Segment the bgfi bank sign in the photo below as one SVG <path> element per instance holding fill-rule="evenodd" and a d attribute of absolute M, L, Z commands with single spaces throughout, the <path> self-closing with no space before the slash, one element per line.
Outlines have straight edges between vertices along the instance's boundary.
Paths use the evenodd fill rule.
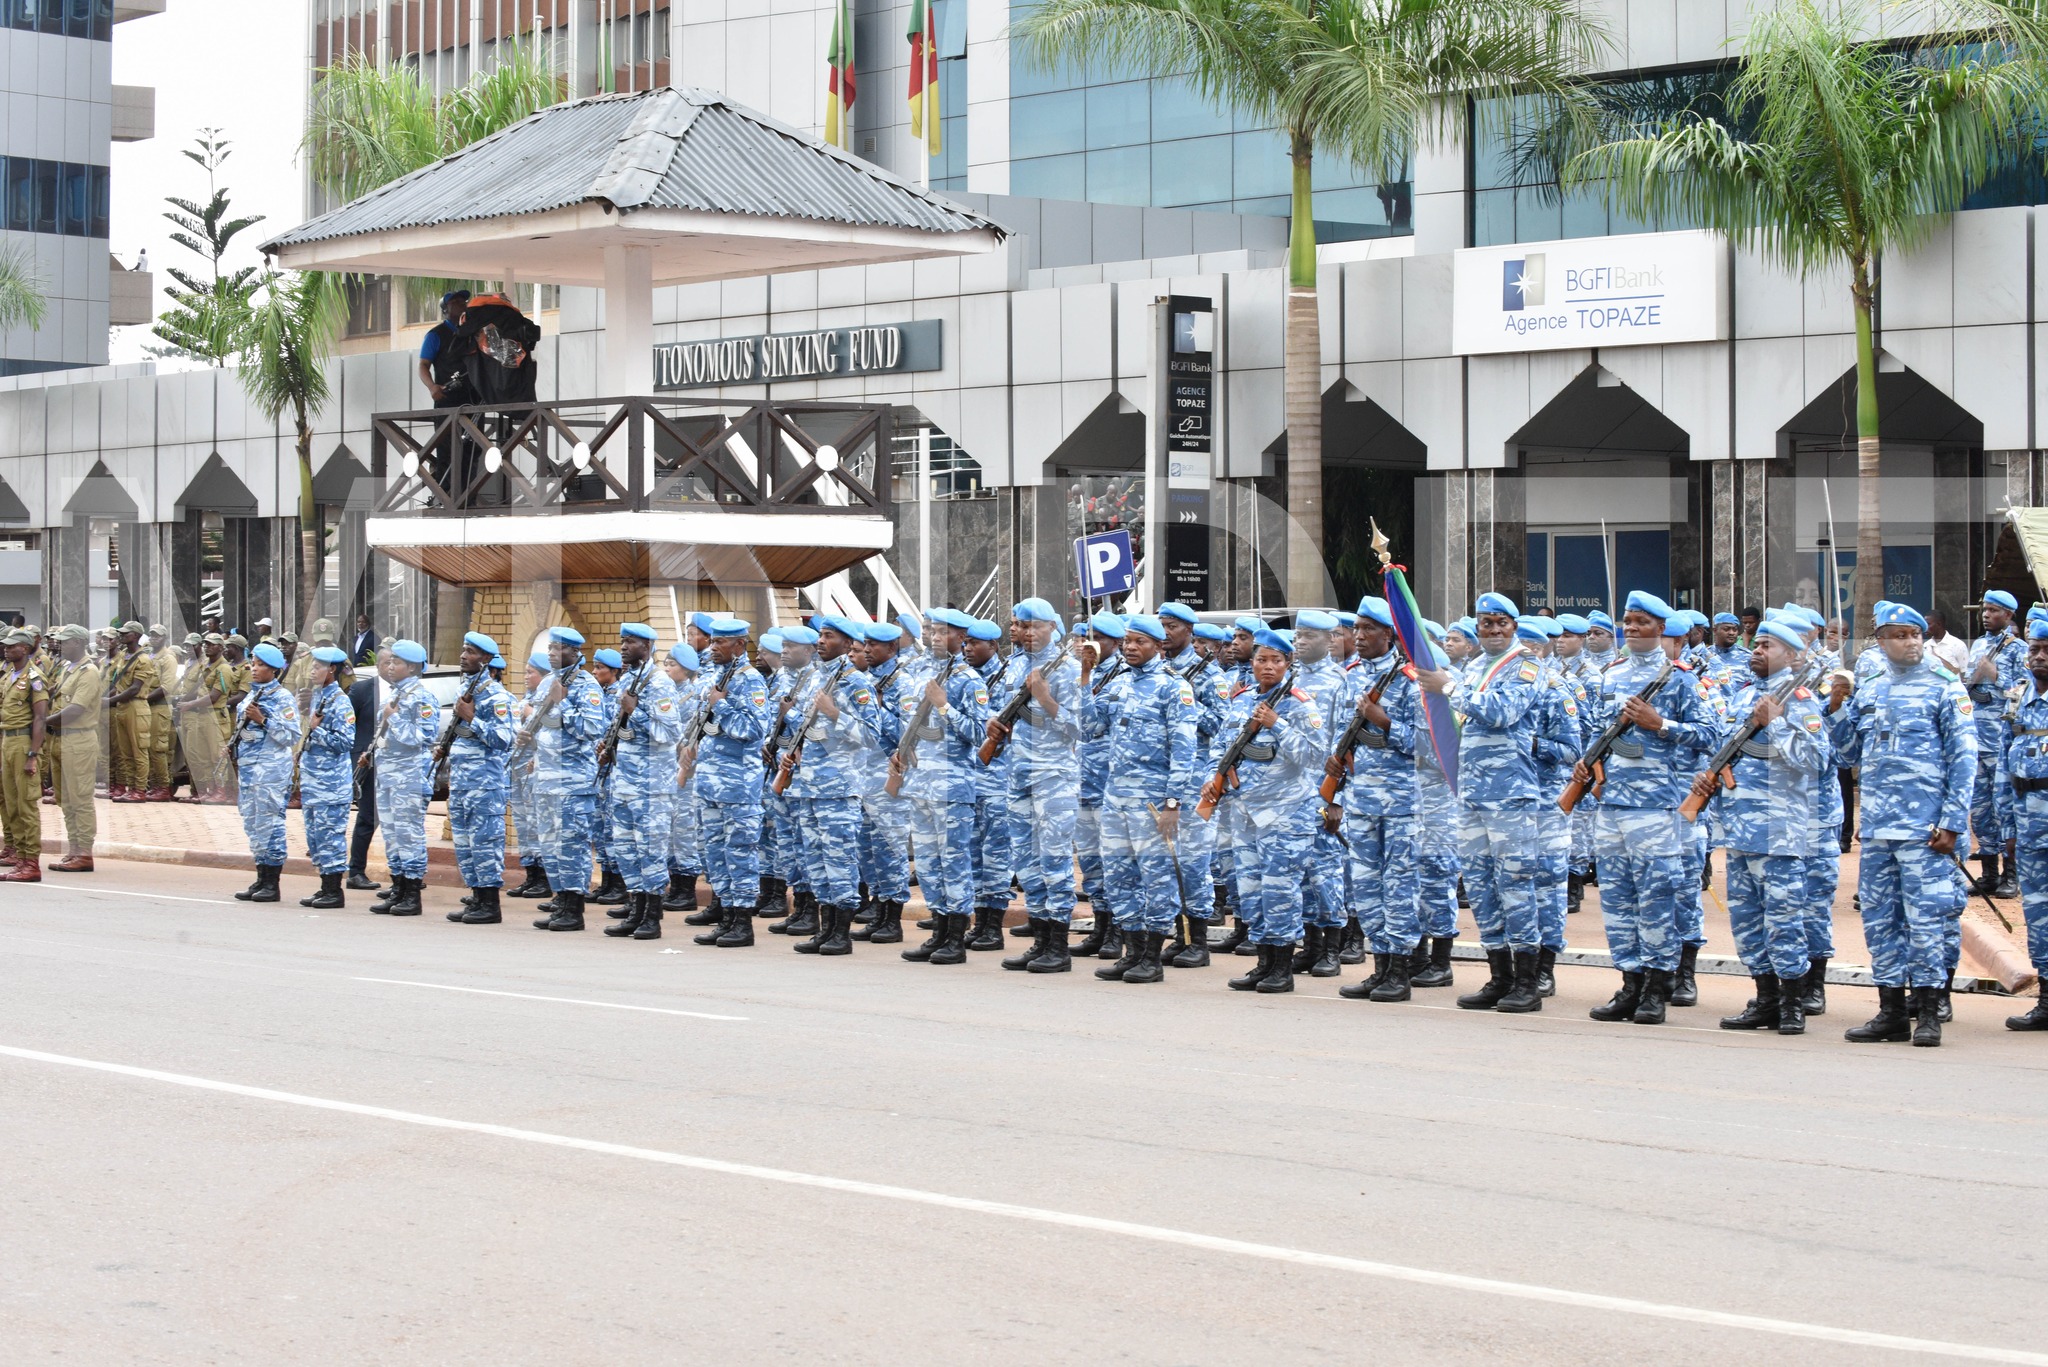
<path fill-rule="evenodd" d="M 1468 355 L 1725 340 L 1728 335 L 1726 240 L 1713 232 L 1674 232 L 1547 242 L 1462 250 L 1454 255 L 1453 353 Z"/>

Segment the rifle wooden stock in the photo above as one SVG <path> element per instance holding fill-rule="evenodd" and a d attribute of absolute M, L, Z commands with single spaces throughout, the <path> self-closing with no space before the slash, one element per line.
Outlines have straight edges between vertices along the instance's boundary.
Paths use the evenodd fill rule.
<path fill-rule="evenodd" d="M 1573 812 L 1588 790 L 1589 785 L 1583 783 L 1575 776 L 1561 794 L 1557 805 L 1564 814 Z M 1590 786 L 1596 793 L 1604 778 L 1604 762 L 1596 761 L 1590 766 L 1593 773 L 1593 781 Z"/>
<path fill-rule="evenodd" d="M 1762 729 L 1746 719 L 1742 726 L 1726 740 L 1714 756 L 1706 772 L 1715 779 L 1716 785 L 1730 791 L 1735 789 L 1734 766 L 1742 750 Z M 1782 707 L 1798 690 L 1806 685 L 1817 665 L 1810 662 L 1770 695 Z M 1708 799 L 1690 791 L 1678 809 L 1688 820 L 1696 820 Z"/>
<path fill-rule="evenodd" d="M 1226 790 L 1226 780 L 1224 774 L 1218 773 L 1206 780 L 1196 804 L 1196 814 L 1204 820 L 1212 819 L 1216 808 Z"/>
<path fill-rule="evenodd" d="M 809 730 L 816 720 L 823 700 L 836 687 L 851 663 L 850 658 L 842 656 L 832 674 L 823 681 L 801 719 L 796 737 L 788 749 L 782 754 L 775 777 L 771 780 L 770 790 L 777 795 L 783 794 L 793 780 L 794 773 L 801 760 Z"/>
<path fill-rule="evenodd" d="M 1580 761 L 1594 777 L 1591 787 L 1597 797 L 1605 774 L 1604 761 L 1618 739 L 1633 723 L 1628 721 L 1622 709 L 1618 709 L 1614 718 L 1586 751 Z M 1655 676 L 1631 696 L 1637 700 L 1646 702 L 1666 683 L 1677 668 L 1677 661 L 1667 657 Z M 1560 811 L 1571 813 L 1588 790 L 1575 776 L 1556 802 Z"/>
<path fill-rule="evenodd" d="M 1032 672 L 1048 676 L 1067 658 L 1075 643 L 1076 636 L 1069 636 L 1042 669 L 1028 669 L 1016 692 L 1005 704 L 994 722 L 1003 729 L 1003 735 L 988 734 L 977 753 L 982 764 L 989 765 L 1000 755 L 1024 710 L 1031 700 L 1028 683 Z"/>
<path fill-rule="evenodd" d="M 1205 783 L 1196 808 L 1197 814 L 1205 820 L 1210 819 L 1226 790 L 1236 787 L 1235 772 L 1253 738 L 1263 728 L 1255 720 L 1247 719 L 1238 735 L 1224 753 L 1210 779 Z M 1296 671 L 1290 668 L 1279 684 L 1262 696 L 1257 706 L 1271 706 L 1290 691 L 1296 676 Z"/>
<path fill-rule="evenodd" d="M 1334 803 L 1348 780 L 1351 769 L 1351 756 L 1364 734 L 1365 728 L 1370 724 L 1362 711 L 1356 711 L 1332 753 L 1342 761 L 1342 772 L 1338 775 L 1325 775 L 1319 787 L 1320 796 L 1325 803 Z M 1374 686 L 1366 696 L 1366 700 L 1377 705 L 1393 675 L 1402 668 L 1404 661 L 1396 646 L 1394 662 L 1375 682 Z"/>

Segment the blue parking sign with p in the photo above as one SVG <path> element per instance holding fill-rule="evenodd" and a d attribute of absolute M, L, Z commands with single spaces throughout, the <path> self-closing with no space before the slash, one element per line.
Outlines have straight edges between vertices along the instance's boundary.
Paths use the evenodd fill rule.
<path fill-rule="evenodd" d="M 1134 563 L 1129 530 L 1116 530 L 1076 539 L 1075 546 L 1078 577 L 1085 597 L 1091 599 L 1131 592 L 1135 585 Z"/>

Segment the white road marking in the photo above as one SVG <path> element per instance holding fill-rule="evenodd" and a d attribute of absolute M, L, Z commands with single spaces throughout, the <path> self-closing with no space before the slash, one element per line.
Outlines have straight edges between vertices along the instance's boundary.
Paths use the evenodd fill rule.
<path fill-rule="evenodd" d="M 1958 1359 L 2048 1367 L 2048 1354 L 1893 1335 L 1472 1276 L 1316 1252 L 1080 1214 L 722 1160 L 341 1101 L 150 1069 L 0 1045 L 0 1056 L 76 1068 L 262 1100 L 443 1130 L 466 1132 L 763 1181 L 978 1214 L 1457 1291 L 1889 1351 L 1935 1355 Z"/>
<path fill-rule="evenodd" d="M 136 897 L 151 900 L 166 900 L 232 907 L 246 905 L 231 900 L 189 897 L 157 892 L 144 892 L 96 886 L 80 883 L 55 883 L 43 882 L 23 884 L 22 886 L 50 891 Z M 255 908 L 268 904 L 245 904 Z"/>
<path fill-rule="evenodd" d="M 566 998 L 408 980 L 393 980 L 370 977 L 353 977 L 352 981 L 390 985 L 397 985 L 555 1003 L 644 1012 L 716 1021 L 744 1022 L 750 1019 L 746 1017 L 591 1000 Z"/>

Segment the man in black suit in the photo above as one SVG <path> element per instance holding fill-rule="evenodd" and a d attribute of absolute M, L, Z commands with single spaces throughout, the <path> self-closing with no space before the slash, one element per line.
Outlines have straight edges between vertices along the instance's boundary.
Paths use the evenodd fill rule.
<path fill-rule="evenodd" d="M 350 658 L 359 666 L 367 665 L 375 659 L 380 640 L 372 628 L 368 613 L 359 613 L 356 618 L 354 642 L 350 650 Z"/>
<path fill-rule="evenodd" d="M 378 826 L 376 795 L 376 762 L 372 749 L 384 703 L 388 701 L 389 687 L 382 677 L 389 653 L 376 648 L 373 634 L 369 635 L 377 668 L 361 671 L 349 690 L 349 699 L 355 718 L 354 756 L 359 763 L 356 769 L 356 812 L 352 829 L 346 887 L 357 890 L 375 890 L 382 886 L 366 877 L 366 864 L 370 841 Z M 367 618 L 358 616 L 359 632 L 367 632 Z"/>

